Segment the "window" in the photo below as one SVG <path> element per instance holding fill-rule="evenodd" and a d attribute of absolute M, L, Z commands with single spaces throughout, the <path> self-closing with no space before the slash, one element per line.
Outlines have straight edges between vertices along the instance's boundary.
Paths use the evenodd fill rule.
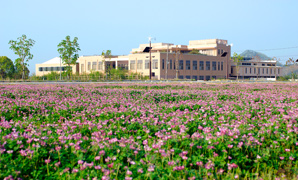
<path fill-rule="evenodd" d="M 84 65 L 85 64 L 81 64 L 81 73 L 84 73 L 85 72 Z"/>
<path fill-rule="evenodd" d="M 220 71 L 220 62 L 218 62 L 218 71 Z"/>
<path fill-rule="evenodd" d="M 136 64 L 135 60 L 131 60 L 130 63 L 130 70 L 135 70 L 136 66 L 135 68 Z"/>
<path fill-rule="evenodd" d="M 163 58 L 162 60 L 162 69 L 166 68 L 165 67 L 165 63 Z"/>
<path fill-rule="evenodd" d="M 179 70 L 183 70 L 183 60 L 179 60 Z"/>
<path fill-rule="evenodd" d="M 265 66 L 265 64 L 262 64 L 262 66 Z"/>
<path fill-rule="evenodd" d="M 215 71 L 216 69 L 216 62 L 214 61 L 212 61 L 212 70 Z"/>
<path fill-rule="evenodd" d="M 263 72 L 262 72 L 264 75 L 264 68 L 262 68 Z"/>
<path fill-rule="evenodd" d="M 87 65 L 88 71 L 90 71 L 91 67 L 91 62 L 88 62 L 88 67 Z"/>
<path fill-rule="evenodd" d="M 221 54 L 223 54 L 223 49 L 221 49 Z"/>
<path fill-rule="evenodd" d="M 186 60 L 186 70 L 190 70 L 190 60 Z"/>
<path fill-rule="evenodd" d="M 250 63 L 242 63 L 242 65 L 245 65 L 250 66 L 252 64 Z"/>
<path fill-rule="evenodd" d="M 193 70 L 197 70 L 197 61 L 193 61 Z"/>
<path fill-rule="evenodd" d="M 258 68 L 258 74 L 260 74 L 260 68 Z"/>
<path fill-rule="evenodd" d="M 192 79 L 197 80 L 197 76 L 192 76 Z"/>
<path fill-rule="evenodd" d="M 98 62 L 98 70 L 103 70 L 103 62 Z"/>
<path fill-rule="evenodd" d="M 206 81 L 210 80 L 210 76 L 206 76 Z"/>
<path fill-rule="evenodd" d="M 280 74 L 280 69 L 278 69 L 278 74 Z"/>
<path fill-rule="evenodd" d="M 97 62 L 92 62 L 92 70 L 96 70 L 96 66 Z"/>
<path fill-rule="evenodd" d="M 231 74 L 233 74 L 233 67 L 231 67 Z"/>
<path fill-rule="evenodd" d="M 212 79 L 216 79 L 216 76 L 212 76 Z"/>
<path fill-rule="evenodd" d="M 155 59 L 151 62 L 154 63 L 152 65 L 152 69 L 158 69 L 158 61 L 159 60 Z"/>
<path fill-rule="evenodd" d="M 247 75 L 247 68 L 245 68 L 245 72 Z"/>
<path fill-rule="evenodd" d="M 218 53 L 219 56 L 220 54 L 220 50 L 219 48 L 217 53 Z"/>
<path fill-rule="evenodd" d="M 173 69 L 176 69 L 176 62 L 174 61 L 173 65 Z"/>
<path fill-rule="evenodd" d="M 170 69 L 172 69 L 172 60 L 170 60 Z"/>
<path fill-rule="evenodd" d="M 252 72 L 251 71 L 251 67 L 250 70 L 250 75 Z"/>
<path fill-rule="evenodd" d="M 51 70 L 49 71 L 54 71 L 54 67 L 50 67 Z"/>
<path fill-rule="evenodd" d="M 256 68 L 254 68 L 254 75 L 256 72 Z"/>
<path fill-rule="evenodd" d="M 186 76 L 186 79 L 191 79 L 191 76 Z"/>
<path fill-rule="evenodd" d="M 143 60 L 138 60 L 137 63 L 137 68 L 138 70 L 142 70 L 143 68 Z"/>
<path fill-rule="evenodd" d="M 210 70 L 210 61 L 206 61 L 206 70 Z"/>
<path fill-rule="evenodd" d="M 145 60 L 145 69 L 149 69 L 149 60 Z"/>
<path fill-rule="evenodd" d="M 199 70 L 204 70 L 204 61 L 200 61 L 199 68 Z"/>
<path fill-rule="evenodd" d="M 65 71 L 65 67 L 62 67 L 62 71 Z"/>
<path fill-rule="evenodd" d="M 204 76 L 199 76 L 199 80 L 204 80 Z"/>
<path fill-rule="evenodd" d="M 221 69 L 223 72 L 223 62 L 221 62 Z"/>
<path fill-rule="evenodd" d="M 39 71 L 43 71 L 43 67 L 39 67 Z"/>
<path fill-rule="evenodd" d="M 270 69 L 270 74 L 272 74 L 272 69 Z"/>
<path fill-rule="evenodd" d="M 178 76 L 178 79 L 183 79 L 183 76 Z"/>
<path fill-rule="evenodd" d="M 267 75 L 268 73 L 268 67 L 267 69 Z"/>

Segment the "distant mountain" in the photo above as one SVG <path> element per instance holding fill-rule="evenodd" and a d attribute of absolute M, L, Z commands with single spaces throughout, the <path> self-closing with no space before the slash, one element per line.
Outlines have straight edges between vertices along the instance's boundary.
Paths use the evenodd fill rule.
<path fill-rule="evenodd" d="M 240 54 L 242 56 L 246 58 L 252 58 L 259 57 L 261 61 L 262 60 L 266 60 L 273 59 L 271 58 L 266 55 L 262 53 L 251 50 L 246 50 Z"/>

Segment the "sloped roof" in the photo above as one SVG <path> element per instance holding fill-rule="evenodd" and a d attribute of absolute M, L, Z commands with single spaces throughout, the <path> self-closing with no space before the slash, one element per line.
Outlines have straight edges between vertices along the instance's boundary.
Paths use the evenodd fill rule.
<path fill-rule="evenodd" d="M 61 57 L 60 59 L 60 57 L 57 57 L 53 58 L 41 64 L 60 64 Z M 79 63 L 79 60 L 75 61 L 78 63 Z"/>

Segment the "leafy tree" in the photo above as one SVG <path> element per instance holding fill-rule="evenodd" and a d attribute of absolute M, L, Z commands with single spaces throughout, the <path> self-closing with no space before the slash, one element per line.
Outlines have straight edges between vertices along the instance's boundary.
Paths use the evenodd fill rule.
<path fill-rule="evenodd" d="M 22 69 L 22 79 L 25 79 L 25 70 L 28 64 L 28 61 L 32 59 L 33 57 L 33 56 L 30 52 L 30 50 L 33 46 L 35 43 L 35 41 L 31 39 L 27 39 L 27 36 L 25 35 L 21 35 L 23 36 L 16 39 L 18 39 L 17 41 L 11 40 L 9 42 L 10 46 L 11 44 L 10 49 L 14 51 L 15 54 L 19 56 L 19 57 L 15 63 L 16 64 L 20 65 Z"/>
<path fill-rule="evenodd" d="M 15 69 L 14 73 L 15 72 L 13 76 L 16 79 L 21 79 L 23 77 L 29 77 L 29 75 L 30 71 L 29 71 L 28 67 L 25 66 L 25 68 L 22 64 L 22 60 L 19 58 L 18 57 L 15 61 Z"/>
<path fill-rule="evenodd" d="M 109 63 L 112 57 L 111 50 L 106 50 L 106 52 L 102 51 L 102 60 L 105 68 L 106 80 L 108 77 L 108 73 L 109 73 L 111 68 L 110 63 L 108 66 L 108 63 L 106 61 L 107 58 Z"/>
<path fill-rule="evenodd" d="M 293 81 L 295 76 L 294 70 L 295 72 L 296 69 L 297 63 L 298 62 L 293 59 L 293 58 L 289 58 L 286 62 L 286 66 L 288 66 L 290 70 L 292 78 Z"/>
<path fill-rule="evenodd" d="M 232 59 L 234 63 L 236 66 L 237 79 L 238 81 L 239 71 L 239 66 L 243 60 L 243 56 L 239 55 L 241 54 L 238 55 L 238 54 L 234 52 Z"/>
<path fill-rule="evenodd" d="M 14 65 L 12 61 L 12 60 L 5 56 L 0 56 L 0 75 L 2 78 L 6 78 L 7 77 L 12 78 L 15 71 Z"/>
<path fill-rule="evenodd" d="M 70 36 L 66 36 L 65 40 L 62 40 L 58 45 L 58 52 L 60 55 L 61 60 L 62 58 L 62 63 L 65 65 L 67 65 L 66 70 L 67 74 L 69 74 L 69 78 L 72 73 L 71 65 L 75 65 L 77 60 L 79 57 L 78 51 L 80 51 L 81 50 L 78 43 L 78 39 L 79 38 L 75 37 L 72 42 Z"/>
<path fill-rule="evenodd" d="M 190 54 L 202 54 L 198 51 L 200 50 L 193 49 L 193 50 L 188 53 Z"/>

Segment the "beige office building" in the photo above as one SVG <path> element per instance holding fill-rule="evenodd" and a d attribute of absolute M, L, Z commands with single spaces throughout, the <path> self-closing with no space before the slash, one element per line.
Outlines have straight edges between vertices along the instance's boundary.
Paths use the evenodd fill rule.
<path fill-rule="evenodd" d="M 168 43 L 152 43 L 151 58 L 152 78 L 157 80 L 168 79 L 173 79 L 177 78 L 182 79 L 211 80 L 209 79 L 227 78 L 230 72 L 229 63 L 231 49 L 226 40 L 214 39 L 202 40 L 189 41 L 189 45 L 176 45 Z M 144 76 L 149 76 L 149 64 L 150 60 L 149 53 L 144 53 L 143 50 L 150 45 L 148 44 L 141 44 L 138 48 L 132 49 L 131 54 L 124 56 L 114 56 L 110 58 L 104 58 L 101 56 L 80 56 L 79 61 L 80 66 L 79 69 L 80 74 L 90 73 L 93 71 L 99 71 L 104 72 L 105 66 L 110 66 L 116 69 L 120 67 L 128 70 L 132 73 L 138 73 Z"/>
<path fill-rule="evenodd" d="M 277 65 L 277 61 L 273 60 L 259 60 L 254 59 L 250 60 L 242 61 L 239 65 L 238 79 L 260 78 L 275 78 L 282 75 L 282 67 L 278 66 Z M 237 70 L 236 66 L 234 62 L 231 62 L 231 77 L 236 78 L 237 76 Z"/>

